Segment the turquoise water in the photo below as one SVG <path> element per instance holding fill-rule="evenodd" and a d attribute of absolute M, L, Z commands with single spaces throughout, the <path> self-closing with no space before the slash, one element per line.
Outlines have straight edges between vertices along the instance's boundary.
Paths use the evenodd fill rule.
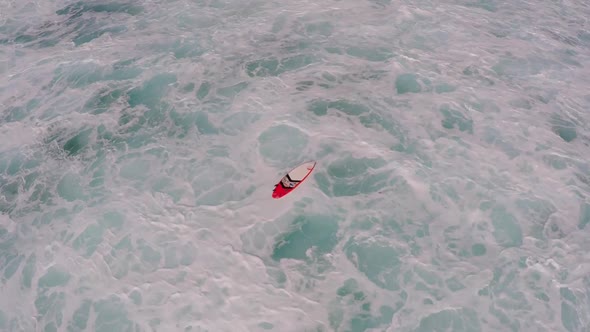
<path fill-rule="evenodd" d="M 429 2 L 362 1 L 296 2 L 200 0 L 152 1 L 33 2 L 0 0 L 0 331 L 341 331 L 588 331 L 590 327 L 590 115 L 590 31 L 587 24 L 590 7 L 583 1 L 502 2 L 491 0 Z M 293 193 L 278 201 L 271 198 L 272 187 L 286 171 L 307 160 L 318 161 L 312 176 Z"/>

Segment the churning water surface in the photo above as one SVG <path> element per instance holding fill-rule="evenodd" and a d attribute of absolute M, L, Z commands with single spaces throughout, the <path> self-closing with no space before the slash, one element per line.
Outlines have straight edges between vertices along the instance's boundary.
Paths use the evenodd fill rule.
<path fill-rule="evenodd" d="M 232 331 L 357 331 L 590 331 L 590 5 L 584 0 L 528 1 L 470 0 L 416 1 L 364 0 L 290 1 L 254 0 L 0 1 L 0 331 Z M 318 161 L 311 178 L 280 201 L 270 198 L 273 185 L 290 169 L 307 160 Z"/>

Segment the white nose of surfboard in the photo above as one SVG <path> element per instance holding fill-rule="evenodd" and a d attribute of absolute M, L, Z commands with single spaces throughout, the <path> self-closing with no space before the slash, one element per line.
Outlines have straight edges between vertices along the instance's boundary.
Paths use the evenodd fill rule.
<path fill-rule="evenodd" d="M 316 163 L 316 162 L 311 161 L 300 165 L 295 168 L 288 173 L 290 178 L 294 181 L 302 181 L 313 169 Z"/>

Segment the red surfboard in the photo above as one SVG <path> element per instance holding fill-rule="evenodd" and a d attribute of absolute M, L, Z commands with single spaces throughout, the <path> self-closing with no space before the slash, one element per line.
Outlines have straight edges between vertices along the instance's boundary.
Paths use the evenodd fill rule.
<path fill-rule="evenodd" d="M 316 163 L 315 161 L 312 161 L 301 164 L 289 172 L 276 184 L 272 194 L 272 197 L 276 199 L 283 197 L 292 191 L 304 181 L 312 171 L 314 168 Z"/>

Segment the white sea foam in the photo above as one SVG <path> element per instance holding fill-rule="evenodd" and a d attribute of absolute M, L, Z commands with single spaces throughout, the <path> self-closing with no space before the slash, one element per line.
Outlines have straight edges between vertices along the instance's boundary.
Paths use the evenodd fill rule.
<path fill-rule="evenodd" d="M 402 3 L 387 0 L 289 3 L 267 1 L 59 2 L 0 2 L 0 198 L 0 331 L 436 331 L 586 331 L 590 325 L 588 230 L 590 226 L 589 98 L 590 35 L 585 26 L 590 9 L 584 2 L 503 3 L 495 1 Z M 319 162 L 310 179 L 280 201 L 271 198 L 272 187 L 288 170 L 309 159 Z"/>

